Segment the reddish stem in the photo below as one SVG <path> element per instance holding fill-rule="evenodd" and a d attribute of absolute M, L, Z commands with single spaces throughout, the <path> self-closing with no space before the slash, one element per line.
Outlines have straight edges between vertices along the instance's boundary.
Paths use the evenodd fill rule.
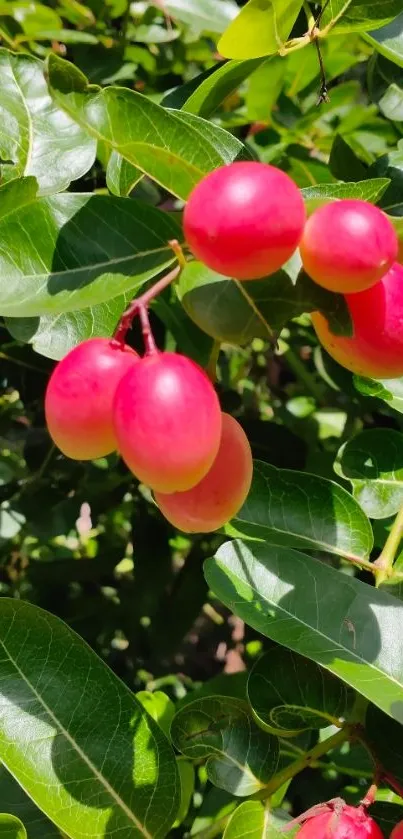
<path fill-rule="evenodd" d="M 145 346 L 147 354 L 156 352 L 156 347 L 151 328 L 148 315 L 148 307 L 151 301 L 157 296 L 178 277 L 182 269 L 182 264 L 179 264 L 166 275 L 143 294 L 132 302 L 123 314 L 120 320 L 113 336 L 113 340 L 121 345 L 125 342 L 127 333 L 131 326 L 135 316 L 138 315 L 140 319 Z M 176 246 L 180 247 L 177 242 L 170 242 L 171 246 L 176 254 Z"/>
<path fill-rule="evenodd" d="M 401 786 L 399 782 L 395 779 L 393 775 L 382 769 L 382 779 L 403 799 L 403 786 Z"/>

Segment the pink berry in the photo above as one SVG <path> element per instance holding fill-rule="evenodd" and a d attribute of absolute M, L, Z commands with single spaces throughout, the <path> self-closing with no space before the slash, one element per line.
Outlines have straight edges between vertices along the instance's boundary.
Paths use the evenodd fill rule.
<path fill-rule="evenodd" d="M 390 836 L 390 839 L 403 839 L 403 821 L 400 821 L 394 828 Z"/>
<path fill-rule="evenodd" d="M 198 483 L 208 472 L 218 452 L 221 434 L 221 413 L 218 399 L 212 384 L 203 370 L 191 360 L 179 354 L 164 352 L 146 356 L 133 366 L 122 380 L 117 390 L 114 409 L 114 419 L 119 451 L 127 465 L 137 478 L 155 490 L 163 492 L 172 492 L 186 490 Z"/>
<path fill-rule="evenodd" d="M 322 814 L 309 818 L 303 825 L 297 835 L 298 839 L 384 839 L 382 832 L 374 820 L 368 816 L 362 807 L 355 808 L 347 805 L 339 812 L 330 810 Z"/>
<path fill-rule="evenodd" d="M 368 289 L 380 280 L 396 260 L 398 255 L 398 241 L 393 225 L 380 209 L 362 200 L 338 200 L 321 207 L 315 211 L 307 221 L 300 246 L 300 251 L 304 269 L 315 282 L 331 291 L 345 293 L 358 292 Z"/>
<path fill-rule="evenodd" d="M 344 337 L 333 334 L 326 318 L 316 311 L 311 317 L 319 340 L 331 356 L 343 366 L 355 373 L 365 377 L 381 378 L 391 378 L 403 376 L 403 267 L 396 262 L 386 275 L 374 286 L 362 292 L 346 295 L 346 299 L 355 331 L 353 337 Z"/>
<path fill-rule="evenodd" d="M 297 248 L 302 235 L 306 217 L 304 203 L 300 192 L 288 175 L 273 166 L 256 162 L 239 162 L 218 168 L 206 176 L 195 188 L 191 194 L 185 209 L 184 224 L 185 237 L 195 256 L 213 270 L 227 276 L 242 280 L 260 278 L 275 272 L 289 259 Z"/>
<path fill-rule="evenodd" d="M 247 436 L 237 421 L 228 414 L 222 413 L 222 434 L 218 453 L 209 471 L 197 485 L 187 491 L 170 494 L 155 493 L 156 500 L 164 516 L 178 529 L 188 533 L 202 533 L 217 530 L 235 516 L 245 501 L 250 488 L 253 470 L 252 454 Z"/>
<path fill-rule="evenodd" d="M 70 351 L 55 367 L 48 383 L 45 400 L 45 415 L 49 432 L 56 446 L 68 457 L 79 460 L 88 460 L 107 455 L 116 449 L 116 439 L 113 427 L 113 401 L 118 383 L 125 373 L 138 362 L 138 355 L 126 345 L 122 348 L 113 345 L 109 338 L 94 338 L 83 342 Z"/>

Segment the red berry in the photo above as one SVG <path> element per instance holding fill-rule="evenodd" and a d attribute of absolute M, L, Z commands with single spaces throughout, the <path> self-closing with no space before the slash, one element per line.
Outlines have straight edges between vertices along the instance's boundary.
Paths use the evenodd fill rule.
<path fill-rule="evenodd" d="M 260 278 L 277 271 L 293 254 L 301 238 L 306 217 L 304 204 L 300 192 L 292 180 L 282 171 L 264 163 L 252 162 L 238 162 L 216 169 L 204 178 L 193 190 L 186 206 L 184 216 L 184 230 L 186 239 L 196 257 L 212 269 L 224 275 L 241 280 Z"/>
<path fill-rule="evenodd" d="M 156 500 L 164 516 L 178 529 L 188 533 L 210 532 L 218 529 L 235 516 L 246 499 L 251 485 L 253 466 L 251 450 L 245 433 L 237 421 L 228 414 L 222 413 L 222 433 L 219 451 L 212 466 L 200 483 L 185 492 L 178 492 L 171 494 L 155 493 Z"/>
<path fill-rule="evenodd" d="M 124 374 L 137 363 L 138 356 L 128 345 L 122 348 L 113 345 L 109 338 L 93 338 L 82 343 L 70 351 L 55 367 L 48 383 L 45 400 L 45 415 L 49 432 L 55 444 L 68 457 L 79 460 L 88 460 L 107 455 L 116 449 L 116 439 L 113 427 L 113 401 L 118 383 Z"/>
<path fill-rule="evenodd" d="M 376 823 L 365 811 L 362 807 L 356 808 L 346 805 L 340 812 L 330 810 L 321 814 L 308 819 L 303 825 L 297 835 L 297 839 L 384 839 L 382 832 Z"/>
<path fill-rule="evenodd" d="M 355 334 L 351 337 L 341 337 L 333 334 L 325 317 L 317 312 L 312 315 L 312 321 L 320 342 L 334 359 L 349 370 L 364 377 L 391 378 L 403 376 L 403 267 L 396 262 L 379 283 L 367 290 L 345 296 L 353 324 Z"/>
<path fill-rule="evenodd" d="M 307 221 L 300 246 L 300 251 L 304 269 L 316 283 L 332 291 L 345 293 L 358 292 L 369 288 L 380 280 L 396 260 L 398 255 L 398 239 L 392 224 L 384 213 L 376 207 L 362 200 L 340 200 L 328 204 L 316 210 Z"/>
<path fill-rule="evenodd" d="M 403 839 L 403 821 L 400 821 L 394 828 L 390 836 L 390 839 Z"/>
<path fill-rule="evenodd" d="M 217 454 L 221 435 L 221 413 L 218 399 L 212 384 L 203 370 L 195 363 L 182 355 L 166 352 L 146 356 L 133 366 L 121 382 L 117 390 L 114 409 L 114 421 L 119 450 L 125 462 L 137 478 L 155 490 L 166 492 L 189 489 L 201 480 L 210 468 Z"/>

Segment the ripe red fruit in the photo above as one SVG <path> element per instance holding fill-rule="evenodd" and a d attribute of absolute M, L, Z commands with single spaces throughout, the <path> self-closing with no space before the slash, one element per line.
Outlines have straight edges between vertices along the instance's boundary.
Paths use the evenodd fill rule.
<path fill-rule="evenodd" d="M 204 178 L 193 190 L 186 206 L 184 216 L 184 230 L 186 239 L 196 257 L 212 269 L 224 275 L 241 280 L 260 278 L 277 271 L 291 256 L 298 246 L 301 238 L 306 217 L 304 202 L 298 189 L 292 180 L 282 171 L 264 163 L 252 162 L 238 162 L 216 169 Z"/>
<path fill-rule="evenodd" d="M 252 456 L 249 442 L 244 431 L 236 420 L 228 414 L 222 413 L 222 432 L 219 450 L 212 466 L 200 483 L 185 492 L 178 492 L 171 494 L 155 493 L 156 500 L 164 516 L 178 529 L 188 533 L 210 532 L 218 529 L 235 516 L 246 499 L 250 488 L 253 470 Z"/>
<path fill-rule="evenodd" d="M 398 239 L 392 224 L 384 213 L 376 207 L 362 200 L 338 200 L 321 207 L 315 211 L 307 221 L 300 245 L 300 251 L 304 269 L 315 282 L 331 291 L 345 293 L 358 292 L 369 288 L 379 281 L 397 259 L 398 253 Z"/>
<path fill-rule="evenodd" d="M 201 480 L 210 468 L 217 454 L 221 435 L 221 413 L 218 399 L 212 384 L 203 370 L 191 360 L 179 354 L 165 352 L 146 356 L 133 366 L 122 380 L 116 392 L 114 411 L 114 421 L 119 450 L 125 462 L 137 478 L 155 490 L 166 492 L 189 489 Z"/>
<path fill-rule="evenodd" d="M 403 375 L 403 267 L 396 262 L 379 283 L 367 290 L 345 296 L 354 327 L 354 335 L 350 337 L 337 336 L 333 334 L 325 317 L 316 311 L 311 317 L 319 340 L 330 355 L 343 366 L 349 370 L 364 377 L 385 378 L 399 377 Z"/>
<path fill-rule="evenodd" d="M 113 400 L 118 383 L 124 374 L 137 363 L 138 355 L 126 345 L 122 348 L 113 345 L 108 338 L 94 338 L 83 342 L 70 351 L 55 367 L 48 384 L 45 399 L 45 415 L 49 432 L 56 446 L 68 457 L 79 460 L 88 460 L 107 455 L 116 449 L 116 439 L 113 427 Z"/>
<path fill-rule="evenodd" d="M 400 821 L 394 828 L 390 836 L 390 839 L 403 839 L 403 821 Z"/>
<path fill-rule="evenodd" d="M 369 817 L 363 807 L 355 808 L 351 806 L 345 805 L 341 811 L 333 811 L 329 810 L 319 815 L 309 818 L 303 825 L 297 835 L 297 839 L 384 839 L 381 830 L 373 819 Z"/>

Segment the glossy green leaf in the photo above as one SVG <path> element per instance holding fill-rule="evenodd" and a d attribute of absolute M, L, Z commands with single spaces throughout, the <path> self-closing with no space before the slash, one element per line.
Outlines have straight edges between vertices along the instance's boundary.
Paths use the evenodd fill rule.
<path fill-rule="evenodd" d="M 363 33 L 363 37 L 380 53 L 401 67 L 403 67 L 403 12 L 401 12 L 393 21 L 380 29 L 374 30 L 369 33 Z"/>
<path fill-rule="evenodd" d="M 397 781 L 403 782 L 403 731 L 402 726 L 397 723 L 396 720 L 400 721 L 403 713 L 403 704 L 397 700 L 395 707 L 395 712 L 393 715 L 396 719 L 391 719 L 377 707 L 370 705 L 367 710 L 365 722 L 366 733 L 377 758 L 383 767 L 395 777 Z"/>
<path fill-rule="evenodd" d="M 196 2 L 190 2 L 190 0 L 164 0 L 164 6 L 167 12 L 175 19 L 190 26 L 195 33 L 199 35 L 203 32 L 210 33 L 221 33 L 235 16 L 237 11 L 236 3 L 232 0 L 221 0 L 218 4 L 216 0 L 196 0 Z"/>
<path fill-rule="evenodd" d="M 358 391 L 364 395 L 372 396 L 384 401 L 392 408 L 400 413 L 403 413 L 403 378 L 379 380 L 368 379 L 356 376 L 354 376 L 354 384 Z"/>
<path fill-rule="evenodd" d="M 330 724 L 337 724 L 340 719 L 345 717 L 351 706 L 353 695 L 341 681 L 307 658 L 273 644 L 256 663 L 250 672 L 247 687 L 248 699 L 258 724 L 272 733 L 284 737 L 292 737 L 306 730 L 325 728 Z"/>
<path fill-rule="evenodd" d="M 66 189 L 72 181 L 82 177 L 91 167 L 95 161 L 96 142 L 64 112 L 55 106 L 49 94 L 43 72 L 43 64 L 32 56 L 12 53 L 5 49 L 0 49 L 0 73 L 2 81 L 0 92 L 0 121 L 8 128 L 0 133 L 1 179 L 3 183 L 25 175 L 32 175 L 37 178 L 40 194 L 44 195 Z"/>
<path fill-rule="evenodd" d="M 240 59 L 249 59 L 277 53 L 289 36 L 302 5 L 302 0 L 250 0 L 230 25 L 218 43 L 218 50 L 225 58 Z"/>
<path fill-rule="evenodd" d="M 13 777 L 7 770 L 4 765 L 0 765 L 0 794 L 3 808 L 16 817 L 23 823 L 28 834 L 29 839 L 60 839 L 61 835 L 58 829 L 32 801 Z"/>
<path fill-rule="evenodd" d="M 327 201 L 333 199 L 355 198 L 377 204 L 390 184 L 390 179 L 386 178 L 373 178 L 362 181 L 356 182 L 325 184 L 319 184 L 315 186 L 305 188 L 301 190 L 309 212 L 317 206 L 318 201 Z"/>
<path fill-rule="evenodd" d="M 78 194 L 68 193 L 37 199 L 31 187 L 31 178 L 27 185 L 15 180 L 0 188 L 0 198 L 4 198 L 0 213 L 0 270 L 2 278 L 0 293 L 0 313 L 14 317 L 65 313 L 102 303 L 125 292 L 132 292 L 172 263 L 173 254 L 167 243 L 180 235 L 176 222 L 168 215 L 142 202 L 128 199 L 82 193 Z M 14 198 L 22 203 L 19 207 L 12 203 Z"/>
<path fill-rule="evenodd" d="M 251 490 L 245 504 L 232 522 L 235 531 L 244 535 L 264 539 L 276 544 L 304 549 L 324 551 L 353 559 L 369 557 L 373 544 L 372 530 L 368 519 L 358 503 L 344 488 L 330 480 L 298 471 L 279 469 L 260 461 L 254 461 L 254 473 Z"/>
<path fill-rule="evenodd" d="M 299 264 L 296 259 L 296 271 L 293 264 L 266 278 L 242 283 L 218 274 L 199 262 L 189 262 L 181 275 L 178 287 L 180 299 L 187 313 L 198 326 L 216 340 L 243 345 L 256 337 L 272 339 L 288 320 L 303 313 L 319 310 L 326 313 L 335 331 L 348 334 L 351 328 L 349 316 L 343 296 L 325 291 L 302 272 L 297 277 Z"/>
<path fill-rule="evenodd" d="M 113 195 L 127 197 L 135 186 L 143 176 L 143 173 L 132 164 L 115 151 L 112 151 L 109 158 L 106 171 L 106 180 L 108 188 Z"/>
<path fill-rule="evenodd" d="M 120 154 L 127 161 L 177 196 L 186 199 L 191 190 L 202 177 L 213 169 L 247 154 L 241 142 L 224 130 L 192 114 L 186 114 L 165 109 L 140 94 L 125 88 L 109 87 L 102 90 L 88 84 L 84 75 L 70 63 L 51 54 L 48 61 L 48 77 L 51 93 L 56 102 L 92 136 Z"/>
<path fill-rule="evenodd" d="M 334 466 L 336 473 L 351 482 L 354 496 L 362 508 L 370 518 L 379 519 L 387 518 L 397 513 L 403 503 L 403 434 L 392 429 L 379 429 L 364 430 L 345 443 L 339 451 Z"/>
<path fill-rule="evenodd" d="M 224 99 L 240 86 L 262 63 L 263 59 L 259 58 L 243 61 L 229 61 L 219 66 L 214 73 L 205 78 L 189 97 L 183 106 L 183 110 L 190 113 L 196 114 L 207 119 L 217 109 Z"/>
<path fill-rule="evenodd" d="M 123 838 L 165 836 L 175 817 L 179 803 L 179 785 L 175 757 L 167 739 L 131 693 L 82 640 L 57 618 L 26 602 L 3 598 L 0 619 L 0 645 L 2 649 L 1 705 L 2 709 L 0 732 L 1 752 L 4 763 L 39 807 L 66 833 L 76 839 L 113 837 L 118 831 Z"/>
<path fill-rule="evenodd" d="M 403 650 L 401 642 L 401 629 L 403 617 L 403 602 L 352 577 L 344 575 L 325 564 L 294 550 L 261 543 L 247 543 L 237 540 L 221 546 L 214 558 L 205 561 L 205 574 L 209 587 L 222 602 L 251 627 L 284 646 L 313 660 L 333 673 L 399 722 L 403 723 Z"/>
<path fill-rule="evenodd" d="M 1 839 L 27 839 L 27 834 L 24 826 L 18 818 L 10 814 L 0 813 L 0 835 Z"/>
<path fill-rule="evenodd" d="M 399 140 L 396 148 L 391 150 L 386 154 L 379 157 L 369 170 L 370 175 L 389 177 L 390 183 L 380 201 L 380 206 L 388 213 L 392 216 L 401 216 L 403 212 L 402 187 L 403 183 L 403 141 Z M 394 221 L 398 235 L 401 241 L 403 240 L 402 219 L 397 217 Z"/>
<path fill-rule="evenodd" d="M 332 0 L 326 5 L 321 21 L 321 29 L 331 29 L 335 32 L 342 32 L 367 31 L 375 29 L 387 24 L 398 16 L 401 10 L 400 0 L 364 0 Z"/>
<path fill-rule="evenodd" d="M 175 713 L 175 706 L 171 699 L 164 692 L 160 691 L 151 692 L 145 690 L 137 693 L 136 698 L 141 703 L 148 713 L 155 721 L 164 732 L 169 739 L 170 734 L 170 726 Z"/>
<path fill-rule="evenodd" d="M 25 34 L 34 40 L 39 32 L 44 29 L 55 30 L 62 28 L 62 21 L 56 11 L 39 2 L 20 2 L 17 0 L 6 0 L 6 2 L 0 2 L 0 16 L 4 17 L 8 16 L 13 18 Z"/>
<path fill-rule="evenodd" d="M 223 831 L 228 821 L 228 817 L 238 804 L 238 800 L 229 793 L 211 785 L 204 795 L 203 802 L 196 816 L 189 834 L 193 837 L 211 828 L 214 832 L 219 826 Z"/>
<path fill-rule="evenodd" d="M 223 835 L 223 839 L 243 839 L 244 836 L 248 839 L 280 839 L 284 835 L 274 826 L 269 808 L 265 808 L 259 801 L 249 801 L 241 803 L 232 815 Z"/>
<path fill-rule="evenodd" d="M 207 759 L 206 769 L 209 780 L 216 786 L 240 797 L 244 797 L 257 792 L 265 786 L 276 771 L 278 762 L 279 750 L 277 738 L 260 730 L 249 714 L 246 702 L 229 697 L 213 696 L 195 700 L 177 712 L 172 723 L 171 734 L 173 743 L 185 756 L 195 760 Z"/>
<path fill-rule="evenodd" d="M 35 351 L 41 355 L 56 360 L 60 360 L 75 346 L 83 341 L 93 337 L 111 337 L 123 312 L 132 297 L 128 294 L 113 298 L 105 302 L 85 309 L 53 315 L 31 318 L 5 318 L 5 323 L 10 334 L 18 341 L 31 344 Z"/>

